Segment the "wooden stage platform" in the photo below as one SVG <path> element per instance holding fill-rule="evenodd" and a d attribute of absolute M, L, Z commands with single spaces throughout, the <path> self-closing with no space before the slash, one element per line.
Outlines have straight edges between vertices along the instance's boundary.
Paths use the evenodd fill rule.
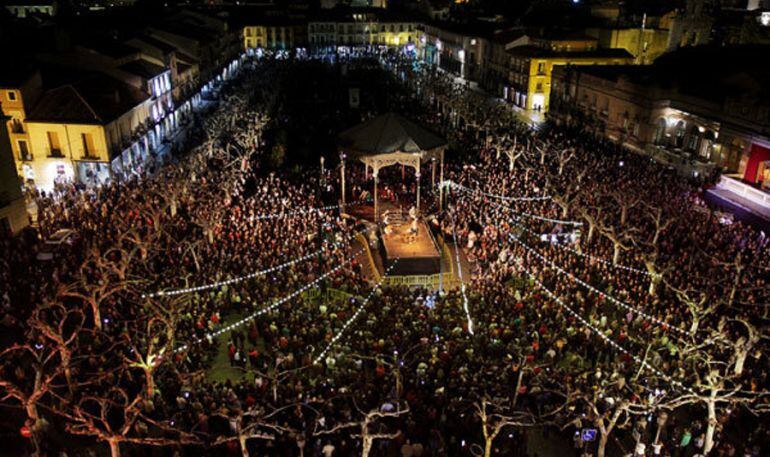
<path fill-rule="evenodd" d="M 391 270 L 391 275 L 427 275 L 440 273 L 441 253 L 425 221 L 419 220 L 416 233 L 410 231 L 412 221 L 406 221 L 400 225 L 389 225 L 389 233 L 382 232 L 381 253 L 386 270 L 398 259 L 396 266 Z"/>

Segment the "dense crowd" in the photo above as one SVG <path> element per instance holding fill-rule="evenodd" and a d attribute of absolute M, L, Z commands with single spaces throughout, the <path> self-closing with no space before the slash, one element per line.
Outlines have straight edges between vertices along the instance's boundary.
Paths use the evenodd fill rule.
<path fill-rule="evenodd" d="M 516 121 L 516 112 L 439 72 L 398 56 L 367 56 L 331 64 L 348 72 L 384 67 L 409 89 L 391 93 L 390 109 L 408 114 L 445 135 L 450 143 L 445 202 L 439 202 L 437 189 L 423 176 L 423 212 L 437 215 L 437 233 L 472 266 L 466 291 L 454 286 L 440 293 L 418 288 L 376 287 L 366 279 L 359 225 L 336 212 L 337 173 L 328 172 L 322 190 L 317 166 L 289 174 L 271 165 L 271 131 L 293 121 L 277 87 L 298 62 L 269 58 L 249 60 L 235 79 L 218 88 L 219 103 L 211 114 L 194 119 L 197 145 L 151 175 L 87 191 L 68 186 L 37 195 L 38 229 L 2 243 L 3 322 L 8 350 L 3 353 L 0 390 L 27 412 L 25 426 L 39 452 L 88 452 L 89 446 L 67 447 L 63 434 L 87 436 L 109 445 L 113 454 L 157 445 L 187 456 L 205 452 L 265 455 L 539 455 L 574 444 L 576 453 L 632 454 L 637 443 L 648 444 L 644 455 L 765 455 L 770 449 L 767 421 L 759 416 L 767 407 L 766 304 L 769 243 L 764 233 L 739 222 L 727 224 L 700 201 L 701 189 L 654 162 L 575 129 L 553 125 L 535 131 Z M 40 241 L 61 228 L 76 228 L 78 239 L 48 266 L 34 260 Z M 382 192 L 410 207 L 414 193 L 396 172 L 383 174 Z M 353 169 L 349 176 L 354 199 L 366 200 L 372 177 Z M 224 352 L 231 377 L 223 381 L 215 374 Z M 582 441 L 584 429 L 597 429 L 598 444 Z M 533 201 L 514 199 L 523 196 L 552 197 Z M 494 426 L 508 423 L 499 437 Z M 365 104 L 364 118 L 376 112 Z"/>

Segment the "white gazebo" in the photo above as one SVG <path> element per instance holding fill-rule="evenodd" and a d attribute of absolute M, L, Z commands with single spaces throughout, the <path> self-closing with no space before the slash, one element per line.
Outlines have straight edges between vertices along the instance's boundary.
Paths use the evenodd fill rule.
<path fill-rule="evenodd" d="M 342 206 L 346 205 L 345 174 L 345 161 L 347 157 L 359 160 L 365 165 L 367 174 L 371 168 L 374 180 L 374 220 L 379 223 L 379 198 L 378 193 L 379 169 L 397 164 L 413 167 L 417 181 L 416 192 L 416 208 L 419 215 L 420 208 L 420 190 L 421 164 L 427 162 L 431 162 L 431 185 L 436 187 L 436 162 L 439 162 L 440 172 L 439 182 L 443 181 L 444 152 L 447 144 L 444 139 L 398 114 L 386 113 L 347 130 L 339 135 L 339 146 L 341 158 L 341 168 Z M 440 186 L 440 201 L 443 201 L 443 187 Z"/>

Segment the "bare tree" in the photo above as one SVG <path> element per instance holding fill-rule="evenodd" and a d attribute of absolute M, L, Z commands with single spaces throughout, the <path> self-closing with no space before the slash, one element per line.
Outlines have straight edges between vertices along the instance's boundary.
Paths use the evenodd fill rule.
<path fill-rule="evenodd" d="M 378 427 L 383 419 L 400 417 L 409 413 L 410 410 L 408 404 L 402 408 L 400 404 L 396 403 L 395 410 L 387 410 L 383 408 L 375 409 L 365 413 L 356 407 L 362 418 L 357 421 L 341 423 L 336 425 L 329 429 L 318 429 L 318 422 L 316 422 L 316 429 L 313 433 L 313 436 L 317 436 L 332 435 L 344 430 L 353 429 L 358 431 L 351 436 L 358 438 L 362 441 L 362 457 L 368 457 L 370 453 L 374 441 L 382 439 L 391 440 L 399 436 L 400 432 L 384 432 Z"/>
<path fill-rule="evenodd" d="M 485 396 L 473 404 L 474 414 L 481 422 L 484 441 L 484 457 L 491 457 L 492 453 L 493 442 L 504 429 L 510 427 L 528 427 L 536 425 L 534 418 L 531 414 L 525 412 L 517 411 L 506 412 L 507 408 L 504 407 L 502 402 L 489 399 Z"/>
<path fill-rule="evenodd" d="M 212 442 L 212 446 L 216 446 L 233 441 L 237 441 L 240 447 L 242 457 L 249 457 L 248 446 L 248 442 L 253 439 L 269 441 L 275 440 L 277 435 L 293 432 L 294 430 L 286 426 L 278 425 L 274 417 L 284 410 L 299 407 L 295 404 L 293 404 L 274 410 L 268 414 L 261 405 L 256 405 L 246 411 L 240 410 L 228 417 L 220 413 L 214 415 L 235 423 L 235 432 L 234 436 L 228 436 L 220 437 Z"/>
<path fill-rule="evenodd" d="M 65 403 L 64 407 L 54 411 L 65 419 L 65 429 L 72 434 L 92 437 L 109 445 L 111 457 L 121 456 L 120 443 L 126 443 L 149 446 L 174 446 L 184 444 L 201 444 L 200 440 L 194 435 L 176 428 L 169 423 L 153 420 L 145 411 L 148 407 L 143 390 L 136 395 L 117 384 L 106 390 L 98 390 L 95 394 L 86 393 L 75 401 Z"/>
<path fill-rule="evenodd" d="M 35 455 L 40 455 L 41 434 L 45 427 L 39 409 L 44 396 L 54 390 L 54 382 L 63 372 L 57 348 L 41 339 L 29 334 L 28 341 L 23 344 L 16 344 L 0 352 L 0 360 L 11 362 L 10 366 L 16 367 L 12 373 L 5 373 L 0 379 L 0 402 L 5 403 L 15 401 L 23 407 L 27 417 L 27 425 L 31 434 Z"/>

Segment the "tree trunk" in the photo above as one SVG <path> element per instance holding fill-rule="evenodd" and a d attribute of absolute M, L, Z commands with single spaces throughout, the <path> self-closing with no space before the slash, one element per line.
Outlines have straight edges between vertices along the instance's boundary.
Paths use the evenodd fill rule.
<path fill-rule="evenodd" d="M 367 435 L 366 434 L 363 438 L 362 443 L 362 457 L 368 457 L 371 450 L 372 444 L 372 438 Z"/>
<path fill-rule="evenodd" d="M 734 367 L 734 375 L 739 376 L 742 374 L 747 357 L 748 353 L 748 349 L 743 347 L 736 349 L 736 359 Z"/>
<path fill-rule="evenodd" d="M 247 446 L 247 440 L 246 436 L 241 433 L 240 433 L 238 438 L 240 446 L 241 452 L 242 457 L 249 457 L 249 454 Z"/>
<path fill-rule="evenodd" d="M 715 443 L 714 442 L 714 436 L 717 423 L 716 414 L 716 403 L 714 399 L 716 392 L 717 391 L 713 390 L 712 391 L 711 399 L 707 402 L 708 416 L 708 420 L 705 438 L 704 447 L 704 455 L 708 455 L 713 447 Z"/>
<path fill-rule="evenodd" d="M 26 402 L 26 411 L 28 418 L 32 421 L 31 434 L 31 439 L 33 446 L 34 451 L 33 455 L 37 456 L 41 456 L 42 454 L 40 447 L 40 439 L 38 430 L 38 426 L 39 416 L 36 404 L 33 400 L 33 402 Z"/>
<path fill-rule="evenodd" d="M 694 316 L 690 329 L 690 333 L 696 333 L 699 327 L 699 318 L 695 317 Z"/>
<path fill-rule="evenodd" d="M 613 265 L 618 265 L 621 249 L 621 247 L 619 243 L 613 243 Z"/>
<path fill-rule="evenodd" d="M 484 457 L 491 457 L 492 455 L 492 443 L 493 445 L 492 439 L 486 439 L 485 442 L 484 453 Z"/>
<path fill-rule="evenodd" d="M 154 396 L 155 392 L 155 388 L 153 374 L 151 369 L 145 368 L 144 370 L 146 381 L 146 388 L 147 398 L 151 400 Z"/>
<path fill-rule="evenodd" d="M 65 380 L 67 384 L 69 393 L 73 395 L 74 389 L 74 385 L 72 379 L 72 373 L 70 363 L 71 358 L 68 350 L 61 349 L 60 354 L 64 368 Z"/>
<path fill-rule="evenodd" d="M 605 455 L 606 446 L 608 441 L 609 435 L 609 433 L 601 433 L 597 448 L 597 457 L 604 457 Z"/>
<path fill-rule="evenodd" d="M 119 441 L 114 439 L 110 439 L 112 440 L 108 440 L 108 443 L 110 448 L 110 452 L 112 457 L 120 457 L 121 454 L 120 450 Z"/>
<path fill-rule="evenodd" d="M 93 314 L 94 321 L 94 325 L 96 329 L 101 330 L 102 328 L 102 323 L 100 309 L 99 305 L 96 303 L 92 303 L 91 306 Z"/>

